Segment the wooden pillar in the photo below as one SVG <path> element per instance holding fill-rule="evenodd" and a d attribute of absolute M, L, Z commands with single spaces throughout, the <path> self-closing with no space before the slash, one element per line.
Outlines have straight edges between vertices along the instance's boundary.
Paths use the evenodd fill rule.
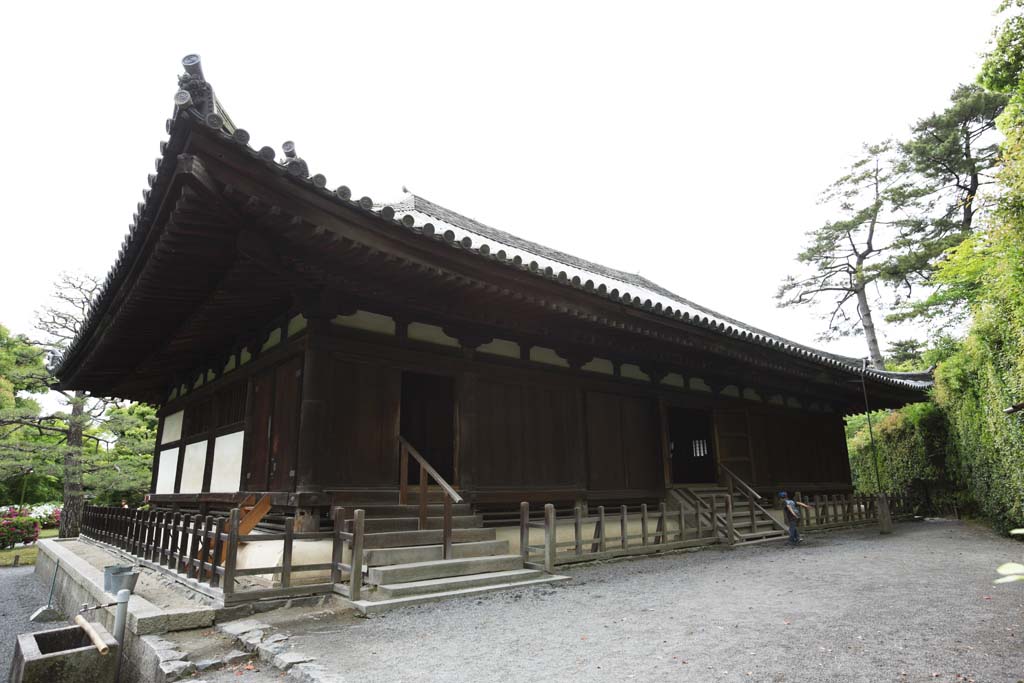
<path fill-rule="evenodd" d="M 454 484 L 458 486 L 463 497 L 472 500 L 476 473 L 476 433 L 478 422 L 477 412 L 478 396 L 478 375 L 467 372 L 459 375 L 456 381 L 456 399 L 454 432 L 455 436 L 454 453 Z"/>
<path fill-rule="evenodd" d="M 328 425 L 328 400 L 330 385 L 330 354 L 325 344 L 328 334 L 329 318 L 318 311 L 314 313 L 306 313 L 308 323 L 302 382 L 302 392 L 296 468 L 295 488 L 296 492 L 318 492 L 323 490 L 323 484 L 327 476 L 327 466 L 329 462 L 329 450 L 326 446 Z"/>

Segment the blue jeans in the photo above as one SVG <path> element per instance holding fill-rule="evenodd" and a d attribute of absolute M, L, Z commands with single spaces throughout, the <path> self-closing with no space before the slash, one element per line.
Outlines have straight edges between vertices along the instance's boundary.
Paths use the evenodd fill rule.
<path fill-rule="evenodd" d="M 798 530 L 798 520 L 789 520 L 788 524 L 789 530 L 789 542 L 794 544 L 800 542 L 800 536 Z"/>

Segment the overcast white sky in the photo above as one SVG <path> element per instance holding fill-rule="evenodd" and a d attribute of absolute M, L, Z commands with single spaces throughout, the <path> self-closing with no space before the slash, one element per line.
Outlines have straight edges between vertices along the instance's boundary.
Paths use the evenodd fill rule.
<path fill-rule="evenodd" d="M 817 195 L 857 153 L 862 142 L 905 135 L 911 122 L 941 108 L 957 83 L 972 80 L 996 20 L 994 0 L 777 1 L 771 2 L 502 3 L 131 3 L 119 8 L 92 3 L 3 2 L 0 15 L 4 97 L 0 118 L 7 160 L 0 168 L 0 324 L 25 333 L 59 270 L 80 269 L 103 275 L 112 263 L 158 153 L 184 54 L 200 52 L 207 78 L 236 124 L 250 131 L 255 148 L 292 139 L 312 170 L 375 200 L 398 199 L 403 184 L 422 196 L 501 229 L 604 264 L 642 274 L 687 298 L 773 332 L 852 356 L 866 355 L 860 337 L 827 346 L 814 341 L 823 324 L 808 310 L 777 310 L 773 295 L 810 230 L 825 217 Z M 885 340 L 907 336 L 882 326 Z"/>

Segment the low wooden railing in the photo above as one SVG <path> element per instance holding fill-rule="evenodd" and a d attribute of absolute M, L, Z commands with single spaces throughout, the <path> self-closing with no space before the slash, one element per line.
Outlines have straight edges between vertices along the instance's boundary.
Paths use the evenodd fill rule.
<path fill-rule="evenodd" d="M 450 559 L 452 552 L 452 503 L 462 503 L 463 499 L 454 489 L 424 458 L 410 442 L 399 435 L 400 484 L 399 493 L 399 504 L 408 505 L 409 491 L 409 455 L 419 464 L 418 501 L 418 528 L 422 530 L 427 528 L 428 509 L 429 479 L 433 479 L 443 492 L 442 549 L 442 559 Z"/>
<path fill-rule="evenodd" d="M 808 505 L 812 510 L 801 510 L 802 514 L 797 527 L 804 528 L 830 528 L 845 527 L 878 521 L 878 501 L 877 496 L 851 493 L 840 494 L 804 496 L 799 492 L 795 492 L 793 499 Z M 901 494 L 887 494 L 891 516 L 895 517 L 911 514 L 907 497 Z"/>
<path fill-rule="evenodd" d="M 584 515 L 581 506 L 576 506 L 573 511 L 571 540 L 558 540 L 559 527 L 553 504 L 545 504 L 543 521 L 531 521 L 530 516 L 530 504 L 524 501 L 520 505 L 520 553 L 524 563 L 542 567 L 550 573 L 557 565 L 670 550 L 719 542 L 717 529 L 704 524 L 699 514 L 696 518 L 696 526 L 686 524 L 686 514 L 682 509 L 669 511 L 663 501 L 656 511 L 650 511 L 646 504 L 641 504 L 639 514 L 630 512 L 626 505 L 619 506 L 618 513 L 607 514 L 605 506 L 596 506 L 597 515 Z M 543 529 L 543 541 L 541 545 L 530 544 L 530 529 Z M 630 532 L 630 521 L 640 521 L 640 532 Z M 584 530 L 586 524 L 594 524 L 593 532 L 587 535 Z M 613 523 L 618 518 L 618 532 L 609 526 L 609 518 Z"/>
<path fill-rule="evenodd" d="M 363 545 L 365 512 L 361 509 L 354 510 L 349 530 L 344 507 L 333 510 L 333 529 L 326 531 L 296 532 L 294 517 L 285 517 L 283 532 L 239 534 L 240 509 L 232 509 L 226 517 L 167 511 L 132 510 L 115 507 L 85 506 L 81 525 L 81 536 L 115 547 L 133 556 L 142 565 L 169 573 L 177 580 L 199 592 L 229 604 L 259 599 L 338 592 L 354 600 L 360 599 L 364 572 Z M 282 542 L 281 564 L 238 568 L 238 550 L 243 543 Z M 331 562 L 327 563 L 294 564 L 293 557 L 295 541 L 328 539 L 332 542 Z M 279 574 L 279 587 L 239 586 L 238 577 Z M 330 570 L 330 582 L 292 585 L 295 573 Z M 343 563 L 345 545 L 350 548 L 350 562 Z"/>
<path fill-rule="evenodd" d="M 685 503 L 693 509 L 696 527 L 699 529 L 706 524 L 714 538 L 730 542 L 733 535 L 729 520 L 732 519 L 731 500 L 725 503 L 729 512 L 728 517 L 718 514 L 718 498 L 726 499 L 727 495 L 709 494 L 710 502 L 686 489 L 673 489 L 670 493 L 676 497 L 681 511 Z"/>
<path fill-rule="evenodd" d="M 740 540 L 734 529 L 735 523 L 732 507 L 732 499 L 737 491 L 745 498 L 748 504 L 747 514 L 749 519 L 749 530 L 755 533 L 758 527 L 758 512 L 767 520 L 770 520 L 774 527 L 781 530 L 785 530 L 785 526 L 768 513 L 759 503 L 764 498 L 727 467 L 719 464 L 719 469 L 725 477 L 728 490 L 728 517 L 727 521 L 729 529 L 730 542 Z"/>

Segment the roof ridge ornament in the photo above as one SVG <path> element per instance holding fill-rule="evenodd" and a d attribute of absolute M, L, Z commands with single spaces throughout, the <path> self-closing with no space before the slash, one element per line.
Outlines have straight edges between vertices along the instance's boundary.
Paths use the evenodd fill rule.
<path fill-rule="evenodd" d="M 282 143 L 282 150 L 285 155 L 285 160 L 283 164 L 288 171 L 293 175 L 304 177 L 309 177 L 309 171 L 307 163 L 297 155 L 295 144 L 292 140 Z"/>
<path fill-rule="evenodd" d="M 182 65 L 186 71 L 178 79 L 179 90 L 175 96 L 175 115 L 182 111 L 190 108 L 195 109 L 209 127 L 219 130 L 227 127 L 229 132 L 233 132 L 234 127 L 229 118 L 216 98 L 212 85 L 205 79 L 200 56 L 194 53 L 185 56 L 182 60 Z"/>

